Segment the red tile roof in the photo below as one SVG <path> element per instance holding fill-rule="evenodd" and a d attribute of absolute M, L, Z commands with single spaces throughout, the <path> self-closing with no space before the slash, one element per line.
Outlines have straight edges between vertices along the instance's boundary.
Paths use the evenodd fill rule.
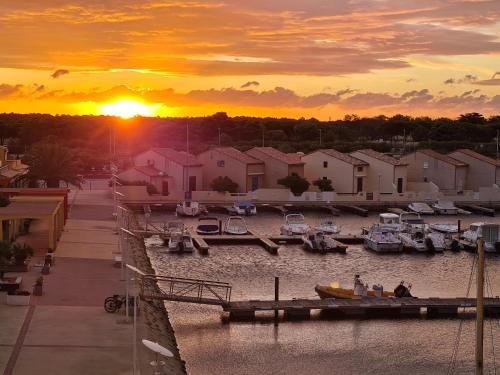
<path fill-rule="evenodd" d="M 496 166 L 500 166 L 500 160 L 494 159 L 479 153 L 470 149 L 460 149 L 455 151 L 476 159 Z M 454 153 L 450 153 L 449 155 L 453 154 Z"/>
<path fill-rule="evenodd" d="M 417 151 L 418 152 L 426 155 L 433 158 L 458 167 L 464 166 L 468 166 L 468 164 L 461 161 L 453 158 L 447 155 L 442 154 L 430 149 L 422 149 Z"/>
<path fill-rule="evenodd" d="M 151 166 L 136 166 L 131 168 L 131 169 L 135 169 L 140 172 L 146 175 L 151 177 L 160 176 L 161 171 Z"/>
<path fill-rule="evenodd" d="M 383 154 L 371 149 L 361 149 L 363 150 L 358 150 L 356 151 L 373 158 L 387 163 L 396 166 L 405 166 L 409 164 L 403 162 L 402 161 L 390 156 Z"/>
<path fill-rule="evenodd" d="M 263 162 L 252 157 L 232 147 L 218 147 L 220 148 L 215 148 L 211 150 L 216 151 L 241 162 L 245 164 L 263 164 Z"/>
<path fill-rule="evenodd" d="M 183 151 L 178 151 L 168 148 L 154 148 L 151 150 L 166 158 L 182 166 L 201 166 L 202 164 L 197 159 L 194 155 L 187 153 Z"/>
<path fill-rule="evenodd" d="M 332 157 L 353 165 L 356 166 L 366 166 L 370 165 L 368 163 L 364 161 L 354 157 L 348 154 L 345 154 L 333 149 L 321 149 L 316 151 L 324 152 L 323 153 Z"/>
<path fill-rule="evenodd" d="M 248 151 L 247 150 L 247 154 L 258 159 L 258 156 L 251 155 L 252 150 L 257 151 L 277 160 L 281 161 L 287 164 L 295 165 L 296 164 L 305 164 L 301 160 L 301 156 L 295 153 L 290 153 L 286 154 L 272 147 L 255 147 Z"/>

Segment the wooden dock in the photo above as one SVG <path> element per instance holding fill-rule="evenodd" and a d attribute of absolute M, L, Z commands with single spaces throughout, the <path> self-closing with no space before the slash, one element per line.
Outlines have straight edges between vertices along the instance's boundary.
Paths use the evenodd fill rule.
<path fill-rule="evenodd" d="M 398 318 L 419 317 L 424 313 L 429 317 L 441 317 L 457 315 L 460 308 L 474 309 L 476 305 L 476 298 L 406 298 L 370 298 L 348 299 L 315 299 L 271 300 L 255 300 L 230 302 L 222 306 L 223 310 L 229 313 L 230 319 L 254 319 L 257 312 L 268 311 L 282 311 L 285 317 L 291 318 L 308 319 L 314 309 L 332 317 L 345 318 L 371 318 L 375 317 L 382 318 Z M 500 317 L 500 298 L 485 298 L 485 312 L 488 316 Z"/>
<path fill-rule="evenodd" d="M 220 235 L 209 235 L 203 236 L 192 234 L 193 240 L 198 249 L 203 249 L 204 252 L 208 253 L 208 248 L 210 244 L 228 244 L 251 243 L 259 244 L 269 252 L 274 255 L 278 254 L 279 245 L 270 239 L 264 236 L 256 235 L 250 232 L 246 235 L 228 235 L 224 234 Z"/>
<path fill-rule="evenodd" d="M 464 208 L 473 212 L 476 213 L 493 217 L 495 216 L 495 210 L 491 208 L 487 208 L 485 207 L 472 204 L 462 205 L 459 204 L 460 208 Z"/>

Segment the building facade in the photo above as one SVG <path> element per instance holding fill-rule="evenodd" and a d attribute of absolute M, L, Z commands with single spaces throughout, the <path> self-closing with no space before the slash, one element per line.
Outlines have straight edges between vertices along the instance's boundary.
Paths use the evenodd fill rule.
<path fill-rule="evenodd" d="M 313 152 L 302 157 L 302 161 L 305 163 L 304 168 L 305 178 L 310 182 L 320 179 L 330 179 L 335 192 L 339 194 L 355 194 L 366 191 L 367 173 L 368 163 L 350 155 L 342 153 L 333 149 L 322 149 Z"/>
<path fill-rule="evenodd" d="M 268 188 L 286 188 L 282 185 L 278 184 L 278 180 L 294 173 L 304 178 L 304 163 L 299 155 L 295 153 L 287 154 L 271 147 L 256 147 L 247 151 L 246 154 L 264 163 L 263 187 Z"/>
<path fill-rule="evenodd" d="M 446 190 L 463 191 L 467 185 L 467 180 L 468 164 L 450 156 L 441 154 L 435 151 L 428 149 L 423 149 L 402 157 L 401 161 L 408 164 L 408 181 L 413 182 L 431 182 L 438 186 L 440 190 Z"/>
<path fill-rule="evenodd" d="M 500 161 L 486 156 L 469 149 L 460 149 L 448 154 L 448 155 L 469 165 L 468 172 L 468 176 L 466 184 L 466 189 L 478 191 L 480 187 L 491 187 L 494 185 L 500 186 Z"/>
<path fill-rule="evenodd" d="M 203 190 L 211 190 L 210 186 L 213 180 L 219 177 L 227 177 L 238 184 L 238 192 L 247 192 L 256 190 L 263 187 L 265 171 L 265 163 L 232 147 L 220 147 L 211 149 L 198 155 L 198 160 L 202 163 L 203 183 Z"/>
<path fill-rule="evenodd" d="M 353 151 L 350 155 L 364 161 L 369 164 L 367 175 L 367 181 L 366 192 L 378 192 L 382 194 L 403 193 L 406 191 L 407 181 L 407 164 L 397 159 L 370 149 Z"/>

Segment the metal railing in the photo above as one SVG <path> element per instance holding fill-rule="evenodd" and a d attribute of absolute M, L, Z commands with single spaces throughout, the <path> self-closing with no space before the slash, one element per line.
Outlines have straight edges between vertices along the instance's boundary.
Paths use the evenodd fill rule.
<path fill-rule="evenodd" d="M 142 278 L 141 287 L 141 294 L 144 299 L 157 299 L 193 303 L 217 305 L 227 305 L 230 301 L 232 288 L 230 284 L 224 282 L 196 279 L 174 277 L 164 276 L 148 275 Z"/>

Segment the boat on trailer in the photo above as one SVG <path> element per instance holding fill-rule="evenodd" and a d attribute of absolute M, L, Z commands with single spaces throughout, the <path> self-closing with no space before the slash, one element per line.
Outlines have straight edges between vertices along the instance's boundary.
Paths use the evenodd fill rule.
<path fill-rule="evenodd" d="M 422 202 L 415 202 L 409 204 L 408 207 L 411 211 L 419 214 L 432 215 L 435 213 L 433 209 L 427 204 Z"/>
<path fill-rule="evenodd" d="M 432 207 L 438 214 L 445 215 L 457 215 L 459 212 L 459 208 L 456 207 L 453 202 L 449 201 L 437 201 L 439 202 L 433 204 Z"/>
<path fill-rule="evenodd" d="M 201 235 L 214 235 L 219 234 L 219 220 L 215 217 L 204 217 L 198 219 L 198 225 L 196 229 L 196 232 Z"/>
<path fill-rule="evenodd" d="M 304 216 L 299 213 L 293 213 L 285 216 L 285 223 L 281 226 L 280 231 L 282 235 L 302 235 L 308 232 L 310 229 L 309 225 L 305 223 Z"/>
<path fill-rule="evenodd" d="M 244 219 L 242 217 L 236 216 L 230 216 L 226 221 L 224 228 L 224 232 L 225 234 L 234 235 L 243 235 L 248 234 L 248 229 Z"/>
<path fill-rule="evenodd" d="M 345 254 L 346 252 L 347 246 L 334 239 L 328 235 L 320 231 L 310 231 L 302 236 L 303 244 L 304 248 L 306 251 L 322 253 L 322 254 L 330 252 L 337 252 Z"/>

